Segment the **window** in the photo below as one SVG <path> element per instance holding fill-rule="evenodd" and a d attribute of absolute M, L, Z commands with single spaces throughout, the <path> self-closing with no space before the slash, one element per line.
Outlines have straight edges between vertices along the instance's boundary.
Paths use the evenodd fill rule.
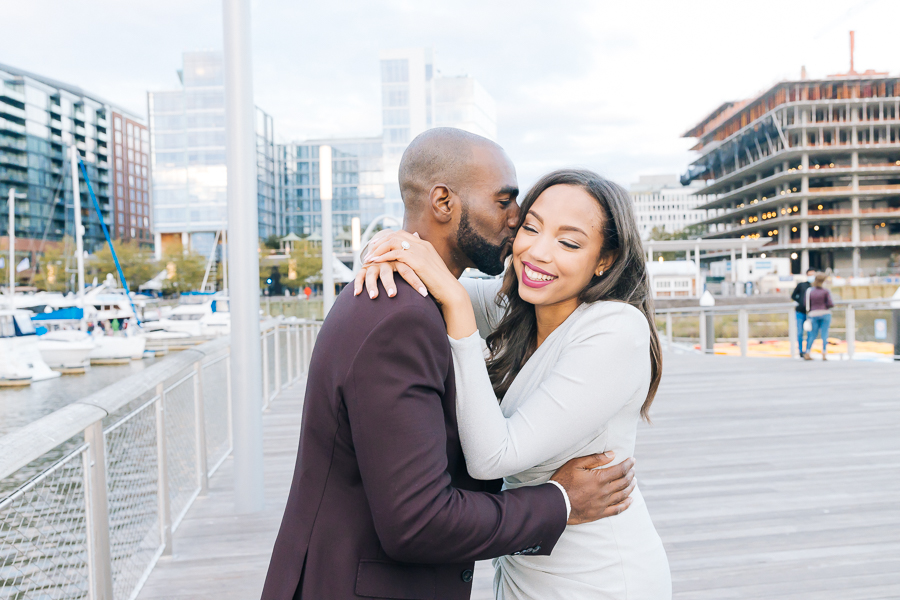
<path fill-rule="evenodd" d="M 114 140 L 117 145 L 122 143 L 122 133 L 120 130 L 116 130 L 114 134 Z M 118 145 L 116 149 L 117 150 L 117 154 L 121 153 L 121 149 Z"/>
<path fill-rule="evenodd" d="M 397 59 L 393 60 L 381 60 L 382 82 L 387 83 L 397 83 L 408 82 L 409 78 L 408 67 L 408 60 L 404 59 Z"/>

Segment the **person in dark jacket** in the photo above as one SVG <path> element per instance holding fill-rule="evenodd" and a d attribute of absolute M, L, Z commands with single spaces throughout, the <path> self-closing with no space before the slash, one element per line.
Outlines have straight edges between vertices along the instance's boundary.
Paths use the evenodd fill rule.
<path fill-rule="evenodd" d="M 818 273 L 815 278 L 812 288 L 808 291 L 807 310 L 807 316 L 812 320 L 812 329 L 807 337 L 806 352 L 803 356 L 805 360 L 812 360 L 810 353 L 813 343 L 821 331 L 822 343 L 822 360 L 827 360 L 827 346 L 828 332 L 831 321 L 831 309 L 834 305 L 831 293 L 822 286 L 828 277 L 826 273 Z"/>
<path fill-rule="evenodd" d="M 803 327 L 807 319 L 806 298 L 807 291 L 811 288 L 816 276 L 816 271 L 810 268 L 807 272 L 807 280 L 799 283 L 795 288 L 791 295 L 791 299 L 796 303 L 796 316 L 799 353 L 802 358 L 805 354 L 804 349 L 804 339 L 806 336 Z"/>

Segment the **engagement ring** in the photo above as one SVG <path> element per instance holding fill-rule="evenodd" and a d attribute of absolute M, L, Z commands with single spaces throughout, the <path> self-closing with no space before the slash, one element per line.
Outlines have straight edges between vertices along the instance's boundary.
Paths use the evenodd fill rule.
<path fill-rule="evenodd" d="M 401 248 L 404 250 L 409 250 L 411 246 L 410 246 L 409 242 L 408 242 L 404 240 L 404 241 L 401 242 Z"/>

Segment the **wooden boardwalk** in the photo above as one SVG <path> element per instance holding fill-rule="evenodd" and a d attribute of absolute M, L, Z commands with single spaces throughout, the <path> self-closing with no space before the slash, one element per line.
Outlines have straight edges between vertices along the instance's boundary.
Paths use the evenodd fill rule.
<path fill-rule="evenodd" d="M 900 597 L 900 364 L 795 361 L 783 359 L 714 357 L 668 353 L 663 384 L 653 411 L 654 425 L 641 427 L 636 451 L 638 479 L 670 558 L 675 598 L 705 600 L 740 598 L 873 600 Z M 238 517 L 232 514 L 230 461 L 211 479 L 209 496 L 197 500 L 174 536 L 174 556 L 161 559 L 139 596 L 139 600 L 185 599 L 254 600 L 259 597 L 269 557 L 285 503 L 296 454 L 302 399 L 302 385 L 283 392 L 264 416 L 267 508 L 262 514 Z M 491 600 L 491 566 L 481 562 L 476 569 L 474 600 Z"/>

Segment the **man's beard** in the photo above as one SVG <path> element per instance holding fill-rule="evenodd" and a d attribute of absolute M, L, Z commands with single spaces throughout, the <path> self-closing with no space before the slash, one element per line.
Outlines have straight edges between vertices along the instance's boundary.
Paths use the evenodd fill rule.
<path fill-rule="evenodd" d="M 476 232 L 469 221 L 467 206 L 463 204 L 457 236 L 458 247 L 462 253 L 470 259 L 477 269 L 489 275 L 498 275 L 504 271 L 504 265 L 505 251 L 507 247 L 508 239 L 498 245 L 493 244 Z"/>

